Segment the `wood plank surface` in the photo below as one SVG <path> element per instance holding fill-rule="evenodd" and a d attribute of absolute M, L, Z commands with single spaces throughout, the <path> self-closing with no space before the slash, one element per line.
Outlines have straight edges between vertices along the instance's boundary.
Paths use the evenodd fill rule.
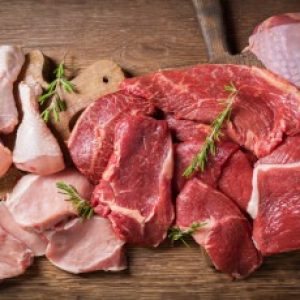
<path fill-rule="evenodd" d="M 187 0 L 104 0 L 100 1 L 86 0 L 26 0 L 0 0 L 0 44 L 19 44 L 27 50 L 39 48 L 56 61 L 61 59 L 65 51 L 68 51 L 68 65 L 74 72 L 99 59 L 113 59 L 134 76 L 162 68 L 190 65 L 206 61 L 206 53 L 191 2 Z M 128 253 L 129 269 L 120 273 L 107 273 L 101 272 L 77 276 L 58 270 L 44 259 L 36 259 L 34 264 L 23 276 L 0 283 L 0 299 L 160 299 L 164 300 L 182 299 L 300 299 L 300 253 L 295 252 L 267 258 L 262 267 L 249 278 L 242 281 L 230 281 L 226 275 L 217 273 L 212 269 L 208 268 L 197 247 L 193 242 L 190 249 L 178 244 L 172 247 L 166 243 L 157 249 L 129 248 Z M 300 0 L 229 0 L 223 2 L 230 44 L 234 52 L 239 52 L 246 46 L 248 37 L 256 24 L 271 15 L 284 12 L 300 11 Z"/>

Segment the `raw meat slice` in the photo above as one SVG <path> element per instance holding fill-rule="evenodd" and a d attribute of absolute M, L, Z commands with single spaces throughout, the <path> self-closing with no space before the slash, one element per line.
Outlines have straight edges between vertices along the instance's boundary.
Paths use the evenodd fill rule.
<path fill-rule="evenodd" d="M 231 200 L 221 193 L 209 186 L 194 178 L 187 183 L 177 198 L 176 203 L 176 223 L 181 229 L 185 229 L 197 222 L 206 224 L 192 236 L 199 245 L 203 246 L 217 270 L 227 273 L 234 278 L 243 278 L 247 276 L 260 266 L 262 262 L 262 257 L 256 249 L 251 238 L 252 232 L 250 224 Z"/>
<path fill-rule="evenodd" d="M 25 59 L 23 54 L 21 48 L 13 46 L 3 45 L 5 46 L 0 46 L 0 111 L 0 132 L 7 134 L 13 132 L 14 129 L 18 122 L 18 114 L 13 93 L 13 84 L 17 77 L 20 71 Z"/>
<path fill-rule="evenodd" d="M 300 48 L 300 13 L 288 13 L 275 16 L 269 18 L 257 26 L 249 39 L 249 45 L 246 49 L 254 53 L 268 69 L 280 75 L 299 87 L 300 87 L 300 54 L 299 56 Z"/>
<path fill-rule="evenodd" d="M 104 96 L 97 101 L 93 103 L 86 109 L 77 122 L 76 126 L 73 130 L 69 140 L 68 145 L 73 161 L 79 171 L 89 178 L 93 183 L 97 184 L 101 178 L 103 172 L 113 151 L 114 129 L 117 122 L 123 117 L 129 115 L 133 116 L 139 114 L 153 114 L 154 108 L 149 101 L 139 97 L 127 95 L 123 90 L 115 93 Z"/>
<path fill-rule="evenodd" d="M 193 121 L 187 120 L 181 120 L 177 119 L 170 115 L 166 116 L 166 120 L 168 124 L 170 130 L 173 135 L 177 140 L 182 142 L 190 140 L 196 140 L 194 139 L 204 140 L 206 137 L 211 131 L 211 127 L 205 124 L 199 123 Z"/>
<path fill-rule="evenodd" d="M 63 157 L 59 144 L 46 124 L 42 119 L 40 115 L 39 108 L 37 100 L 42 91 L 40 85 L 36 83 L 31 85 L 26 84 L 25 82 L 21 82 L 19 85 L 20 100 L 22 104 L 23 114 L 24 112 L 23 119 L 18 129 L 15 147 L 13 153 L 13 160 L 17 168 L 26 171 L 35 173 L 41 175 L 49 175 L 60 171 L 65 168 Z"/>
<path fill-rule="evenodd" d="M 93 187 L 84 176 L 74 170 L 65 170 L 50 176 L 41 176 L 32 174 L 22 177 L 8 197 L 6 202 L 9 209 L 17 223 L 21 225 L 25 229 L 32 230 L 40 232 L 49 229 L 68 218 L 76 216 L 76 212 L 70 202 L 64 200 L 67 198 L 57 190 L 56 183 L 60 181 L 63 181 L 74 186 L 82 197 L 86 199 L 90 198 L 93 188 Z"/>
<path fill-rule="evenodd" d="M 195 172 L 194 175 L 205 183 L 215 187 L 217 186 L 217 182 L 221 174 L 223 166 L 231 155 L 238 150 L 239 146 L 229 141 L 223 140 L 217 144 L 217 149 L 215 157 L 210 155 L 204 172 Z M 179 192 L 187 181 L 187 180 L 183 175 L 184 170 L 189 166 L 192 161 L 194 157 L 199 151 L 204 143 L 204 139 L 200 140 L 190 140 L 186 142 L 175 145 L 175 164 L 174 179 L 175 191 Z"/>
<path fill-rule="evenodd" d="M 126 269 L 126 262 L 123 248 L 124 242 L 116 237 L 109 220 L 98 217 L 94 217 L 91 219 L 83 221 L 77 218 L 64 225 L 64 228 L 54 233 L 51 237 L 47 249 L 46 256 L 56 267 L 75 274 L 100 270 L 113 271 L 118 271 Z"/>
<path fill-rule="evenodd" d="M 12 163 L 12 156 L 11 151 L 2 144 L 1 139 L 0 141 L 0 178 L 6 174 L 6 173 L 10 167 Z"/>
<path fill-rule="evenodd" d="M 250 200 L 252 191 L 252 182 L 253 168 L 247 157 L 243 152 L 239 150 L 235 153 L 229 159 L 223 169 L 222 174 L 218 182 L 218 188 L 227 196 L 233 200 L 239 207 L 243 212 L 247 211 L 248 204 Z"/>
<path fill-rule="evenodd" d="M 174 214 L 171 196 L 171 182 L 173 171 L 173 153 L 171 137 L 169 133 L 166 121 L 159 121 L 143 116 L 129 116 L 117 124 L 115 132 L 114 152 L 99 184 L 93 193 L 92 202 L 97 213 L 110 219 L 113 225 L 115 231 L 120 238 L 131 244 L 154 246 L 158 246 L 166 236 L 167 231 L 173 220 Z"/>
<path fill-rule="evenodd" d="M 7 232 L 0 226 L 0 280 L 17 276 L 23 274 L 25 271 L 31 264 L 33 260 L 33 254 L 31 250 L 22 242 Z"/>
<path fill-rule="evenodd" d="M 300 162 L 295 163 L 279 164 L 259 164 L 254 168 L 253 183 L 253 190 L 251 199 L 248 206 L 248 212 L 254 218 L 253 239 L 257 247 L 264 255 L 268 255 L 300 249 L 300 237 L 299 233 L 300 227 L 300 188 L 299 184 L 300 178 Z"/>
<path fill-rule="evenodd" d="M 228 98 L 228 92 L 224 91 L 224 86 L 233 83 L 239 92 L 235 100 L 231 117 L 231 121 L 228 125 L 228 135 L 239 144 L 254 152 L 258 157 L 262 157 L 270 153 L 281 141 L 284 133 L 295 134 L 300 131 L 300 92 L 292 85 L 268 71 L 254 67 L 238 65 L 214 65 L 206 64 L 179 70 L 169 70 L 125 80 L 121 85 L 122 88 L 131 93 L 151 100 L 166 113 L 174 113 L 175 118 L 199 121 L 204 123 L 211 122 L 224 107 L 219 100 Z"/>
<path fill-rule="evenodd" d="M 0 227 L 20 241 L 21 241 L 33 252 L 35 256 L 41 256 L 45 254 L 46 247 L 48 242 L 46 238 L 41 234 L 36 233 L 27 231 L 21 228 L 19 224 L 16 223 L 13 217 L 4 203 L 5 202 L 0 202 Z"/>

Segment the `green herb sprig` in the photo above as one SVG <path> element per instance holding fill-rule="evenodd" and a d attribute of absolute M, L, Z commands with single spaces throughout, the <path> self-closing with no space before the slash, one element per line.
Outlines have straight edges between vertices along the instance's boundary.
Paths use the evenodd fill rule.
<path fill-rule="evenodd" d="M 182 175 L 182 176 L 186 177 L 190 177 L 195 171 L 199 171 L 203 172 L 206 166 L 209 154 L 214 156 L 216 153 L 216 146 L 215 142 L 218 141 L 221 133 L 221 129 L 225 121 L 231 120 L 230 119 L 233 104 L 238 91 L 232 82 L 230 85 L 225 85 L 224 90 L 230 93 L 228 97 L 225 102 L 227 104 L 224 110 L 220 113 L 218 115 L 211 125 L 212 129 L 210 134 L 206 137 L 205 141 L 200 150 L 195 156 L 192 161 L 190 165 L 186 168 Z"/>
<path fill-rule="evenodd" d="M 80 217 L 83 219 L 89 219 L 94 215 L 94 211 L 93 208 L 88 201 L 82 198 L 79 194 L 75 187 L 66 183 L 62 181 L 56 183 L 56 187 L 60 190 L 60 193 L 65 195 L 68 196 L 68 200 L 67 198 L 66 201 L 70 201 Z"/>
<path fill-rule="evenodd" d="M 50 104 L 41 114 L 41 116 L 46 123 L 48 122 L 51 115 L 56 123 L 60 121 L 59 113 L 66 110 L 66 103 L 62 98 L 61 100 L 60 91 L 63 90 L 68 93 L 75 92 L 75 86 L 72 82 L 68 81 L 65 76 L 65 72 L 64 61 L 62 61 L 55 70 L 54 73 L 56 78 L 50 83 L 44 93 L 39 97 L 39 101 L 40 105 L 44 105 L 47 100 L 52 99 Z"/>
<path fill-rule="evenodd" d="M 169 229 L 168 238 L 172 241 L 176 241 L 180 240 L 183 243 L 188 247 L 189 247 L 186 241 L 185 240 L 186 237 L 190 236 L 195 233 L 201 228 L 206 225 L 206 223 L 202 223 L 197 222 L 193 223 L 192 223 L 190 227 L 186 229 L 182 230 L 178 227 L 173 227 Z"/>

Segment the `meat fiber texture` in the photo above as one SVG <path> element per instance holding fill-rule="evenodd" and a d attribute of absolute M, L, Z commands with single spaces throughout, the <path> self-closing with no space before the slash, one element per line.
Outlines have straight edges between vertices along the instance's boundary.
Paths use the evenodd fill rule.
<path fill-rule="evenodd" d="M 219 101 L 228 98 L 228 94 L 223 87 L 231 83 L 238 89 L 238 94 L 235 99 L 231 119 L 227 127 L 227 134 L 240 145 L 250 150 L 259 157 L 267 155 L 281 142 L 284 134 L 292 135 L 300 131 L 300 93 L 295 86 L 266 70 L 253 67 L 237 65 L 209 65 L 199 65 L 184 69 L 163 71 L 139 77 L 128 79 L 121 84 L 121 88 L 134 95 L 149 99 L 164 112 L 173 114 L 175 118 L 191 120 L 207 123 L 212 122 L 224 107 Z"/>
<path fill-rule="evenodd" d="M 194 240 L 205 249 L 216 269 L 228 274 L 234 278 L 243 278 L 249 275 L 261 265 L 262 261 L 262 257 L 255 247 L 251 237 L 252 233 L 252 229 L 250 224 L 233 202 L 223 194 L 195 178 L 189 181 L 178 196 L 176 200 L 176 224 L 183 230 L 189 227 L 194 223 L 199 223 L 203 225 L 193 236 Z"/>
<path fill-rule="evenodd" d="M 254 220 L 253 238 L 259 250 L 266 256 L 273 254 L 300 249 L 300 237 L 299 233 L 300 227 L 300 190 L 299 186 L 300 174 L 300 135 L 293 137 L 288 137 L 285 142 L 281 145 L 270 155 L 257 162 L 253 176 L 253 189 L 250 201 L 248 207 L 248 211 Z"/>
<path fill-rule="evenodd" d="M 75 170 L 68 169 L 53 175 L 43 176 L 32 174 L 22 177 L 9 195 L 6 202 L 9 209 L 15 220 L 19 224 L 25 229 L 38 232 L 42 232 L 51 229 L 56 225 L 67 220 L 69 218 L 75 217 L 77 213 L 70 202 L 65 200 L 67 196 L 60 193 L 59 192 L 56 186 L 57 182 L 62 181 L 75 187 L 80 195 L 85 199 L 89 199 L 93 190 L 93 186 L 89 182 L 84 176 Z"/>
<path fill-rule="evenodd" d="M 114 150 L 102 179 L 93 194 L 92 201 L 97 213 L 108 218 L 112 222 L 114 230 L 120 238 L 131 244 L 147 246 L 157 246 L 163 241 L 174 218 L 174 214 L 171 196 L 171 182 L 173 171 L 173 151 L 171 138 L 166 121 L 158 121 L 148 117 L 140 116 L 129 116 L 118 123 L 115 130 Z"/>
<path fill-rule="evenodd" d="M 154 110 L 153 105 L 147 100 L 137 96 L 129 95 L 125 91 L 120 91 L 115 93 L 104 96 L 90 105 L 83 113 L 77 122 L 73 130 L 68 143 L 68 147 L 73 161 L 79 171 L 90 179 L 93 183 L 97 184 L 101 178 L 102 174 L 106 167 L 113 150 L 114 133 L 115 125 L 125 116 L 134 116 L 140 114 L 152 114 Z"/>
<path fill-rule="evenodd" d="M 77 218 L 64 225 L 63 228 L 55 232 L 50 238 L 46 253 L 46 257 L 57 267 L 68 272 L 77 274 L 82 273 L 101 270 L 112 271 L 119 271 L 126 268 L 126 262 L 123 248 L 124 242 L 116 237 L 109 220 L 97 216 L 87 220 L 83 221 Z"/>
<path fill-rule="evenodd" d="M 257 57 L 268 69 L 285 78 L 300 88 L 300 13 L 287 13 L 282 15 L 272 16 L 257 26 L 252 34 L 249 38 L 249 46 L 245 49 L 254 53 Z"/>

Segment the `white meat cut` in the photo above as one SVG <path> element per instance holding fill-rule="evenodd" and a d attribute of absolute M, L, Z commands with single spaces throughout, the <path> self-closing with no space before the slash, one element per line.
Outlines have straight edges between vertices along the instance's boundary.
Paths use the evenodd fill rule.
<path fill-rule="evenodd" d="M 18 129 L 15 147 L 13 153 L 13 162 L 15 163 L 16 167 L 22 170 L 42 175 L 49 175 L 60 171 L 65 168 L 63 157 L 59 144 L 43 120 L 40 115 L 37 99 L 41 92 L 41 87 L 36 83 L 31 85 L 21 82 L 19 86 L 20 102 L 21 100 L 24 115 L 21 123 Z"/>
<path fill-rule="evenodd" d="M 63 181 L 74 186 L 83 198 L 89 199 L 92 193 L 93 187 L 85 177 L 75 170 L 65 170 L 54 175 L 42 176 L 31 174 L 22 177 L 8 197 L 6 203 L 15 220 L 25 229 L 38 231 L 38 232 L 47 230 L 52 228 L 59 223 L 71 217 L 75 217 L 76 213 L 71 203 L 65 200 L 66 196 L 62 194 L 57 190 L 56 183 L 59 181 Z"/>
<path fill-rule="evenodd" d="M 117 238 L 108 219 L 98 217 L 94 217 L 91 219 L 83 221 L 77 218 L 66 224 L 63 229 L 56 231 L 50 238 L 46 253 L 46 257 L 57 267 L 64 270 L 75 274 L 100 270 L 113 271 L 119 271 L 126 268 L 126 262 L 123 250 L 124 241 Z"/>
<path fill-rule="evenodd" d="M 10 167 L 12 163 L 12 155 L 11 151 L 2 144 L 1 140 L 0 139 L 0 178 L 5 175 L 8 170 Z"/>
<path fill-rule="evenodd" d="M 18 122 L 18 114 L 13 93 L 13 84 L 17 77 L 20 71 L 25 59 L 21 49 L 18 47 L 3 45 L 5 46 L 0 46 L 0 132 L 6 134 L 11 133 L 14 129 Z"/>

